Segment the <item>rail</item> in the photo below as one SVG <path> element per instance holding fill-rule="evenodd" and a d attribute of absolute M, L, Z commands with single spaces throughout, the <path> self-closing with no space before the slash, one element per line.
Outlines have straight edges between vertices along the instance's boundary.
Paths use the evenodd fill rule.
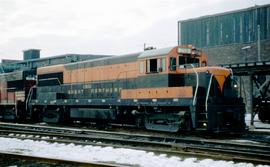
<path fill-rule="evenodd" d="M 255 144 L 251 140 L 250 143 L 236 142 L 231 139 L 222 140 L 187 137 L 177 137 L 145 135 L 104 131 L 90 130 L 75 128 L 65 128 L 41 126 L 23 125 L 22 124 L 10 125 L 1 123 L 0 135 L 3 136 L 25 139 L 38 140 L 45 140 L 49 142 L 53 142 L 72 143 L 82 145 L 90 145 L 109 146 L 125 148 L 140 149 L 148 151 L 153 151 L 158 153 L 162 153 L 198 156 L 209 157 L 215 159 L 221 159 L 264 164 L 270 164 L 270 145 L 266 142 Z M 241 140 L 241 138 L 235 138 Z"/>

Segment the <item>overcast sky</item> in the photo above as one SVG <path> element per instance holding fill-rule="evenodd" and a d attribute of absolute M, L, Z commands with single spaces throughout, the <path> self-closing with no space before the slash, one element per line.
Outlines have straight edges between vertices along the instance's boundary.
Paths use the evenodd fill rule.
<path fill-rule="evenodd" d="M 123 54 L 142 51 L 144 42 L 145 44 L 159 48 L 177 45 L 177 21 L 195 17 L 250 7 L 256 5 L 269 4 L 269 0 L 0 0 L 0 59 L 22 59 L 22 50 L 33 48 L 41 49 L 41 57 L 45 57 L 69 53 L 92 54 Z"/>

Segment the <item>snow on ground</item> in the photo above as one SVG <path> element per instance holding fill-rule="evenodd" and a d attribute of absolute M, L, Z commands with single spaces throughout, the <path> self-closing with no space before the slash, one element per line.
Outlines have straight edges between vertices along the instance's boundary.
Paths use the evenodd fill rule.
<path fill-rule="evenodd" d="M 262 123 L 258 118 L 258 114 L 256 114 L 254 120 L 254 127 L 259 129 L 260 128 L 266 128 L 270 130 L 270 123 Z M 247 127 L 248 126 L 250 126 L 251 116 L 251 114 L 246 114 L 245 119 Z"/>
<path fill-rule="evenodd" d="M 134 165 L 138 166 L 149 167 L 175 167 L 179 166 L 198 167 L 251 167 L 255 167 L 255 165 L 248 163 L 235 163 L 231 161 L 220 161 L 209 159 L 199 160 L 195 158 L 182 158 L 174 156 L 168 156 L 164 154 L 157 155 L 152 152 L 148 152 L 144 151 L 120 148 L 93 146 L 90 145 L 86 146 L 70 144 L 50 143 L 43 141 L 23 140 L 12 138 L 4 138 L 0 137 L 0 151 L 12 152 L 21 153 L 27 155 L 32 155 L 44 157 L 49 158 L 54 158 L 77 161 L 84 162 L 116 162 L 116 164 Z M 256 167 L 270 167 L 266 165 L 259 165 Z"/>

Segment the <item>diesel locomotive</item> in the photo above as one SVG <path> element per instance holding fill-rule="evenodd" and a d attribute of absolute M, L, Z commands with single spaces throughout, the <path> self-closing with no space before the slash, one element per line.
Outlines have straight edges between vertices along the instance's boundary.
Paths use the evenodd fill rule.
<path fill-rule="evenodd" d="M 207 66 L 207 55 L 201 51 L 189 45 L 158 49 L 146 50 L 139 53 L 101 58 L 72 63 L 49 66 L 37 68 L 35 77 L 26 77 L 27 71 L 22 72 L 22 79 L 25 75 L 21 90 L 27 91 L 24 99 L 16 98 L 16 105 L 10 108 L 9 116 L 5 116 L 2 111 L 2 118 L 27 119 L 52 123 L 80 121 L 95 122 L 99 124 L 115 123 L 133 125 L 151 130 L 174 132 L 181 130 L 202 130 L 214 132 L 229 131 L 241 131 L 245 130 L 245 105 L 241 97 L 238 96 L 235 82 L 231 70 L 220 67 L 211 67 Z M 20 96 L 20 90 L 9 91 L 4 96 Z M 7 86 L 1 78 L 1 90 Z"/>

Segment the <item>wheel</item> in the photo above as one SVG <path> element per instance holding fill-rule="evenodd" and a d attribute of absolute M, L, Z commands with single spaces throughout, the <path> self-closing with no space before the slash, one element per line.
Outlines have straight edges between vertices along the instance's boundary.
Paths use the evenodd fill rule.
<path fill-rule="evenodd" d="M 46 108 L 46 110 L 45 108 L 42 114 L 42 121 L 48 123 L 59 123 L 60 121 L 60 117 L 62 116 L 59 108 L 49 108 L 51 109 Z"/>

